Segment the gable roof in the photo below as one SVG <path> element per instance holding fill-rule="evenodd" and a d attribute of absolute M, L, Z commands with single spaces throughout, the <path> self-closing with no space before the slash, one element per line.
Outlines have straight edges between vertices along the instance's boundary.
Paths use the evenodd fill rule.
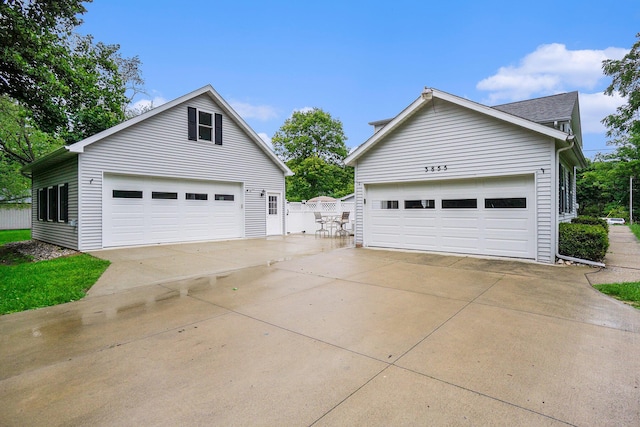
<path fill-rule="evenodd" d="M 574 109 L 578 101 L 578 91 L 549 96 L 494 106 L 492 108 L 539 123 L 552 123 L 555 121 L 564 121 L 571 120 Z"/>
<path fill-rule="evenodd" d="M 286 165 L 267 145 L 255 132 L 215 90 L 211 85 L 207 85 L 201 88 L 182 96 L 144 113 L 82 140 L 72 144 L 64 146 L 29 164 L 22 168 L 24 172 L 30 172 L 35 167 L 55 162 L 70 156 L 68 153 L 82 153 L 87 146 L 100 141 L 114 134 L 181 104 L 204 94 L 208 95 L 249 137 L 285 174 L 285 176 L 290 176 L 294 174 Z"/>
<path fill-rule="evenodd" d="M 390 121 L 380 130 L 353 151 L 345 160 L 345 164 L 353 166 L 354 162 L 386 136 L 392 132 L 409 118 L 426 105 L 430 104 L 435 99 L 440 99 L 477 112 L 521 127 L 561 141 L 567 141 L 570 135 L 559 130 L 537 123 L 534 121 L 487 106 L 435 89 L 425 87 L 420 96 L 412 103 Z"/>

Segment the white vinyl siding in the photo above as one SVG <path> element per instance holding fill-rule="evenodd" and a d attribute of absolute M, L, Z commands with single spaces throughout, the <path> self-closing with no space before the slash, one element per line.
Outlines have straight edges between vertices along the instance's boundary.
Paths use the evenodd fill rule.
<path fill-rule="evenodd" d="M 114 173 L 182 179 L 195 179 L 244 183 L 244 199 L 243 206 L 245 221 L 244 237 L 260 237 L 266 234 L 265 198 L 260 196 L 262 190 L 284 192 L 284 178 L 282 170 L 252 141 L 240 127 L 205 94 L 147 119 L 86 147 L 84 152 L 79 155 L 80 161 L 79 168 L 83 180 L 81 184 L 81 198 L 83 206 L 80 228 L 80 246 L 82 250 L 100 249 L 103 231 L 101 226 L 103 174 Z M 207 141 L 188 141 L 187 106 L 224 115 L 223 125 L 224 145 L 217 145 Z"/>
<path fill-rule="evenodd" d="M 356 199 L 369 201 L 364 186 L 378 183 L 436 181 L 507 176 L 528 174 L 534 176 L 537 212 L 536 217 L 538 241 L 536 259 L 542 262 L 553 262 L 552 255 L 555 251 L 551 227 L 555 214 L 549 203 L 555 173 L 552 160 L 554 156 L 554 144 L 551 138 L 438 99 L 426 105 L 357 160 Z M 365 244 L 362 226 L 356 226 L 356 244 Z M 357 203 L 356 218 L 363 218 L 362 203 Z M 436 166 L 436 172 L 425 172 L 426 166 Z M 437 166 L 441 166 L 441 170 L 437 172 Z"/>
<path fill-rule="evenodd" d="M 78 217 L 78 194 L 77 171 L 77 157 L 73 157 L 55 166 L 33 174 L 32 192 L 32 238 L 34 239 L 52 243 L 74 249 L 78 249 L 77 227 L 73 225 Z M 54 186 L 58 185 L 68 183 L 68 222 L 38 221 L 38 189 Z"/>

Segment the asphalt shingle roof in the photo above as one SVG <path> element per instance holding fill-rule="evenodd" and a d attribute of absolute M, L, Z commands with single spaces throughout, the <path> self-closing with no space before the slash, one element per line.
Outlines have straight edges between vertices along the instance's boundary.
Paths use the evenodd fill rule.
<path fill-rule="evenodd" d="M 555 121 L 563 121 L 570 120 L 576 103 L 578 102 L 578 91 L 571 92 L 511 103 L 494 106 L 491 108 L 532 121 L 539 123 L 549 123 Z"/>

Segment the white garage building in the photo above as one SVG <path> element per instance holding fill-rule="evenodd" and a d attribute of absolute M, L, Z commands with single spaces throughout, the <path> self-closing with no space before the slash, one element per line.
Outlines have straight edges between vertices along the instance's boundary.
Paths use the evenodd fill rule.
<path fill-rule="evenodd" d="M 582 154 L 578 94 L 573 92 L 493 107 L 489 107 L 434 89 L 425 89 L 420 97 L 394 118 L 371 123 L 375 128 L 374 135 L 350 154 L 345 163 L 355 167 L 356 221 L 356 244 L 360 246 L 407 249 L 530 259 L 548 263 L 555 262 L 558 223 L 576 216 L 575 189 L 575 169 L 586 165 Z"/>
<path fill-rule="evenodd" d="M 292 173 L 287 167 L 210 85 L 193 92 L 79 142 L 63 147 L 27 166 L 23 169 L 32 175 L 33 203 L 32 237 L 36 239 L 80 250 L 92 250 L 111 247 L 277 235 L 284 233 L 285 176 Z"/>

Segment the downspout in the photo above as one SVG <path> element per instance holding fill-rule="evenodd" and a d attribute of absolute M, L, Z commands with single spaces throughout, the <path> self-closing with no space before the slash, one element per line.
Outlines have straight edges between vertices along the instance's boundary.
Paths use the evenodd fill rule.
<path fill-rule="evenodd" d="M 556 249 L 555 254 L 556 258 L 579 263 L 593 266 L 598 267 L 605 268 L 605 264 L 598 262 L 576 258 L 564 255 L 559 254 L 559 223 L 556 218 Z M 556 177 L 555 182 L 556 190 L 555 194 L 558 195 L 559 193 L 558 183 L 559 171 L 559 154 L 562 152 L 573 148 L 575 144 L 575 135 L 569 135 L 566 139 L 567 142 L 570 142 L 570 145 L 566 147 L 562 147 L 556 150 L 555 163 L 556 161 Z M 559 215 L 558 214 L 556 209 L 555 216 Z"/>

